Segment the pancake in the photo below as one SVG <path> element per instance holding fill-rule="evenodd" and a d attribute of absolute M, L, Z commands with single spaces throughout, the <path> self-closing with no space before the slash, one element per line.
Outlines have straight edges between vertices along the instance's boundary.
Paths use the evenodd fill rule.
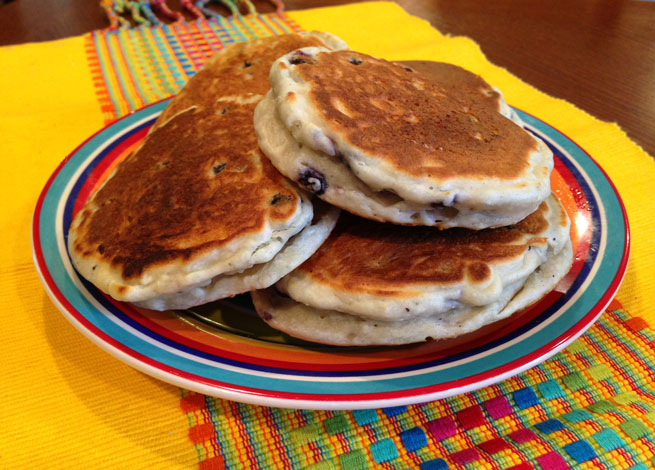
<path fill-rule="evenodd" d="M 348 215 L 342 217 L 329 238 L 313 256 L 271 288 L 253 293 L 253 301 L 260 316 L 270 325 L 293 336 L 316 342 L 339 345 L 390 345 L 449 338 L 471 332 L 510 315 L 537 301 L 556 286 L 572 265 L 572 250 L 569 233 L 570 221 L 557 198 L 551 195 L 535 212 L 514 226 L 476 231 L 463 229 L 439 230 L 428 227 L 406 227 L 378 223 Z"/>
<path fill-rule="evenodd" d="M 536 289 L 527 288 L 534 286 L 543 294 L 550 292 L 558 283 L 553 281 L 566 275 L 572 254 L 570 241 L 562 251 L 534 273 L 527 281 L 523 289 L 508 290 L 502 299 L 488 306 L 446 314 L 419 317 L 411 320 L 387 321 L 378 321 L 330 310 L 317 309 L 298 302 L 281 294 L 273 287 L 252 293 L 253 302 L 259 314 L 269 325 L 294 337 L 307 341 L 338 346 L 384 346 L 401 345 L 457 337 L 477 330 L 492 323 L 503 319 L 530 305 L 533 297 L 539 298 Z M 511 299 L 511 302 L 502 307 L 504 301 Z"/>
<path fill-rule="evenodd" d="M 215 300 L 233 296 L 237 293 L 242 293 L 271 286 L 284 275 L 296 268 L 320 247 L 335 226 L 340 212 L 326 205 L 321 205 L 320 201 L 313 206 L 319 209 L 320 215 L 316 217 L 315 222 L 307 226 L 299 233 L 288 240 L 270 261 L 254 265 L 250 268 L 213 277 L 210 281 L 172 294 L 163 295 L 139 302 L 134 302 L 139 306 L 156 310 L 183 309 L 202 304 Z"/>
<path fill-rule="evenodd" d="M 518 222 L 537 209 L 550 193 L 550 175 L 553 165 L 552 153 L 545 144 L 517 125 L 520 121 L 502 99 L 501 95 L 478 77 L 457 68 L 441 64 L 441 73 L 426 75 L 409 67 L 351 51 L 329 51 L 319 48 L 307 48 L 284 55 L 274 63 L 270 73 L 271 91 L 256 110 L 255 125 L 260 147 L 283 174 L 330 203 L 366 218 L 406 225 L 433 225 L 441 228 L 462 227 L 476 229 L 509 225 Z"/>
<path fill-rule="evenodd" d="M 68 235 L 68 247 L 74 265 L 81 274 L 103 291 L 118 300 L 138 303 L 149 308 L 184 308 L 270 285 L 310 256 L 326 238 L 336 221 L 338 210 L 330 207 L 316 212 L 308 195 L 282 176 L 259 150 L 252 123 L 255 106 L 268 88 L 268 71 L 274 59 L 291 50 L 310 45 L 345 47 L 339 39 L 323 33 L 278 36 L 229 46 L 212 57 L 162 113 L 141 146 L 121 163 L 74 217 Z M 272 264 L 278 254 L 285 257 Z"/>

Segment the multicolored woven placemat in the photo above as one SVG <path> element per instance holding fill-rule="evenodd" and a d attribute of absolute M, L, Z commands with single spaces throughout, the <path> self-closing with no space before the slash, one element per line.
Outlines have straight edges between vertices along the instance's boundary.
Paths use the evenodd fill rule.
<path fill-rule="evenodd" d="M 196 449 L 201 469 L 256 468 L 366 469 L 371 468 L 439 470 L 462 468 L 509 469 L 520 470 L 536 468 L 555 470 L 571 468 L 640 469 L 655 467 L 655 390 L 654 336 L 644 319 L 629 316 L 616 301 L 593 327 L 567 349 L 531 370 L 492 386 L 444 400 L 412 406 L 352 411 L 317 411 L 277 409 L 236 403 L 182 390 L 180 405 L 189 422 L 189 437 Z M 271 15 L 254 15 L 207 19 L 152 28 L 122 29 L 88 35 L 87 56 L 94 73 L 97 94 L 108 122 L 177 92 L 212 53 L 229 43 L 302 29 L 288 16 L 280 13 Z"/>

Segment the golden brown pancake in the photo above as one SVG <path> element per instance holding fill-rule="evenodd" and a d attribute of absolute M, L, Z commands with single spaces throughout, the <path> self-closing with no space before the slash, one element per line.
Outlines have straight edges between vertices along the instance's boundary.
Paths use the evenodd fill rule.
<path fill-rule="evenodd" d="M 324 196 L 326 185 L 304 185 L 326 200 L 360 216 L 402 224 L 433 225 L 443 228 L 462 227 L 477 229 L 506 225 L 517 222 L 535 210 L 550 192 L 549 176 L 553 166 L 552 154 L 547 146 L 512 121 L 513 114 L 502 109 L 499 93 L 476 76 L 453 66 L 433 65 L 429 76 L 409 67 L 351 51 L 326 51 L 319 48 L 307 48 L 286 55 L 275 62 L 270 75 L 272 90 L 255 113 L 255 125 L 262 149 L 280 171 L 302 185 L 304 175 L 289 160 L 304 160 L 308 168 L 331 165 L 316 161 L 323 157 L 334 165 L 339 163 L 360 182 L 347 187 L 366 185 L 369 199 L 382 199 L 385 195 L 405 203 L 404 213 L 412 206 L 418 214 L 414 217 L 405 214 L 396 218 L 384 211 L 365 206 L 360 210 L 345 203 L 341 206 L 337 197 Z M 280 134 L 280 128 L 287 129 L 289 144 L 273 142 L 272 132 Z M 297 149 L 292 157 L 285 157 L 294 143 Z"/>
<path fill-rule="evenodd" d="M 550 246 L 556 252 L 560 250 L 568 236 L 569 221 L 556 198 L 552 196 L 532 214 L 514 226 L 476 231 L 461 229 L 440 230 L 430 227 L 407 227 L 389 224 L 383 224 L 344 214 L 332 234 L 313 256 L 278 283 L 278 287 L 295 299 L 314 306 L 383 319 L 394 318 L 409 318 L 423 314 L 450 310 L 455 302 L 472 306 L 489 304 L 500 295 L 506 285 L 526 276 L 544 262 Z M 375 308 L 368 304 L 371 300 L 375 303 Z"/>
<path fill-rule="evenodd" d="M 219 108 L 192 108 L 173 117 L 165 126 L 154 131 L 139 150 L 123 162 L 120 168 L 94 196 L 92 205 L 83 209 L 77 220 L 77 239 L 73 246 L 75 252 L 91 257 L 95 251 L 110 261 L 126 281 L 138 279 L 146 272 L 176 260 L 191 263 L 241 237 L 262 232 L 269 225 L 277 226 L 291 220 L 297 215 L 300 198 L 297 190 L 283 178 L 256 149 L 256 141 L 250 125 L 254 104 Z"/>
<path fill-rule="evenodd" d="M 270 262 L 296 235 L 312 226 L 313 212 L 309 199 L 275 169 L 259 150 L 252 123 L 254 109 L 266 83 L 265 71 L 276 56 L 307 44 L 326 43 L 319 38 L 329 36 L 308 34 L 279 36 L 227 47 L 212 58 L 163 112 L 139 149 L 119 164 L 114 172 L 74 218 L 69 235 L 69 249 L 76 268 L 88 279 L 113 297 L 153 308 L 179 308 L 213 300 L 209 294 L 218 295 L 214 285 L 217 275 L 239 275 L 256 265 Z M 287 271 L 311 254 L 329 232 L 329 223 L 321 230 L 313 229 L 314 236 L 295 247 L 293 260 L 285 259 Z M 249 281 L 220 292 L 220 296 L 230 296 L 260 285 L 250 276 Z M 325 221 L 334 219 L 334 214 L 328 214 Z"/>
<path fill-rule="evenodd" d="M 492 265 L 510 262 L 523 255 L 530 248 L 547 248 L 547 241 L 544 235 L 549 225 L 544 213 L 549 209 L 543 202 L 539 209 L 515 226 L 477 231 L 462 229 L 438 230 L 428 227 L 407 228 L 402 226 L 370 222 L 350 215 L 344 215 L 330 237 L 313 256 L 296 270 L 310 276 L 314 282 L 328 285 L 332 288 L 355 293 L 370 293 L 384 297 L 397 295 L 408 296 L 403 291 L 404 286 L 419 286 L 430 284 L 446 285 L 464 283 L 480 284 L 492 282 Z"/>
<path fill-rule="evenodd" d="M 569 269 L 572 259 L 568 217 L 556 197 L 552 195 L 528 218 L 511 227 L 473 231 L 462 229 L 440 230 L 428 227 L 407 227 L 378 223 L 344 214 L 328 239 L 314 255 L 271 288 L 253 295 L 259 315 L 272 326 L 300 338 L 332 344 L 395 344 L 450 337 L 468 332 L 505 317 L 537 300 L 553 288 Z"/>
<path fill-rule="evenodd" d="M 379 60 L 350 51 L 337 51 L 332 53 L 318 55 L 314 64 L 299 64 L 294 70 L 310 88 L 311 106 L 319 113 L 319 118 L 329 126 L 331 133 L 337 134 L 350 145 L 383 160 L 395 170 L 420 178 L 515 178 L 528 168 L 530 154 L 537 151 L 537 142 L 528 134 L 488 106 L 481 105 L 481 100 L 471 96 L 466 86 L 456 94 L 451 91 L 454 80 L 435 81 L 438 77 L 425 77 L 416 73 L 410 68 Z"/>

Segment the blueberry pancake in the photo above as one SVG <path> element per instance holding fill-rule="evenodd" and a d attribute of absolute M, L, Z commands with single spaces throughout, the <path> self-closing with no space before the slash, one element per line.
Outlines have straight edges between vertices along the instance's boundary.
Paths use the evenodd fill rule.
<path fill-rule="evenodd" d="M 553 165 L 552 153 L 545 144 L 523 129 L 518 118 L 504 102 L 501 94 L 478 77 L 460 68 L 446 64 L 418 65 L 416 69 L 348 50 L 332 51 L 322 48 L 306 48 L 288 54 L 275 61 L 270 72 L 271 89 L 255 111 L 255 125 L 260 147 L 282 173 L 326 201 L 359 216 L 403 225 L 429 225 L 441 228 L 462 227 L 476 229 L 505 226 L 518 222 L 534 211 L 550 195 L 550 175 Z"/>
<path fill-rule="evenodd" d="M 320 343 L 339 345 L 383 345 L 402 344 L 460 336 L 502 319 L 535 302 L 554 288 L 572 265 L 572 250 L 569 232 L 570 220 L 555 195 L 543 202 L 535 212 L 513 226 L 475 231 L 466 229 L 441 230 L 431 227 L 410 227 L 380 223 L 344 214 L 330 236 L 314 255 L 272 287 L 252 294 L 258 314 L 270 325 L 293 336 Z"/>
<path fill-rule="evenodd" d="M 68 247 L 74 265 L 85 278 L 116 299 L 155 309 L 184 308 L 271 285 L 310 256 L 326 238 L 336 222 L 339 210 L 323 205 L 317 208 L 305 193 L 279 173 L 259 150 L 253 127 L 253 110 L 268 88 L 268 72 L 274 59 L 294 49 L 306 46 L 346 47 L 339 39 L 323 33 L 307 33 L 272 37 L 228 46 L 211 58 L 165 109 L 140 147 L 122 162 L 75 216 L 68 234 Z"/>

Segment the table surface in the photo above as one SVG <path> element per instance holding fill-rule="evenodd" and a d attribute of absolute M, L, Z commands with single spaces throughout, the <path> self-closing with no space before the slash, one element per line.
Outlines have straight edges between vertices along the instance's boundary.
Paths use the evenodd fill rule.
<path fill-rule="evenodd" d="M 617 122 L 629 136 L 655 157 L 655 2 L 632 0 L 552 0 L 548 2 L 530 0 L 397 0 L 399 4 L 411 14 L 424 18 L 443 33 L 468 36 L 478 43 L 489 60 L 499 65 L 548 94 L 567 100 L 602 120 Z M 108 27 L 109 22 L 98 1 L 80 0 L 14 0 L 0 7 L 0 45 L 57 39 Z M 317 1 L 285 0 L 286 10 L 349 3 L 348 1 Z M 273 2 L 254 1 L 259 12 L 275 11 Z M 168 0 L 171 8 L 179 9 L 179 0 Z"/>

